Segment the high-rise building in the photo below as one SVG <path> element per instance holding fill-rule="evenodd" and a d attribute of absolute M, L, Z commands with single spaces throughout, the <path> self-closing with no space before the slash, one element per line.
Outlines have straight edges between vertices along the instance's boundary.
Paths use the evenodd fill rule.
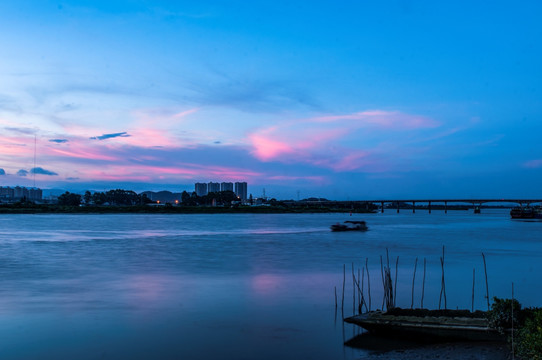
<path fill-rule="evenodd" d="M 208 185 L 208 192 L 220 192 L 220 183 L 216 182 L 217 183 L 211 182 L 209 182 Z"/>
<path fill-rule="evenodd" d="M 247 183 L 245 182 L 236 182 L 235 185 L 235 193 L 242 201 L 246 201 L 247 199 Z"/>
<path fill-rule="evenodd" d="M 28 194 L 28 189 L 24 187 L 16 186 L 14 189 L 14 196 L 12 196 L 16 199 L 28 198 L 29 192 Z"/>
<path fill-rule="evenodd" d="M 221 185 L 221 191 L 234 191 L 234 186 L 232 182 L 223 182 L 219 185 Z"/>
<path fill-rule="evenodd" d="M 42 190 L 38 188 L 30 188 L 28 191 L 28 199 L 32 201 L 41 201 L 42 199 Z"/>
<path fill-rule="evenodd" d="M 7 200 L 9 200 L 13 199 L 14 195 L 14 189 L 9 187 L 0 187 L 0 198 Z"/>
<path fill-rule="evenodd" d="M 207 183 L 195 183 L 195 191 L 198 196 L 204 196 L 208 194 L 208 190 Z"/>

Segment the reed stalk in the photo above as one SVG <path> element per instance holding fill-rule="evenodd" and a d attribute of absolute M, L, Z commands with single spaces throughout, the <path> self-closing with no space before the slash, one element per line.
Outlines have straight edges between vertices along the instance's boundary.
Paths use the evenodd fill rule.
<path fill-rule="evenodd" d="M 366 258 L 366 269 L 367 273 L 368 287 L 369 307 L 369 311 L 371 311 L 371 300 L 370 283 L 370 279 L 368 265 L 368 258 Z"/>
<path fill-rule="evenodd" d="M 394 290 L 394 307 L 396 306 L 396 302 L 397 296 L 396 297 L 397 286 L 398 268 L 399 256 L 397 256 L 395 269 L 395 273 Z"/>
<path fill-rule="evenodd" d="M 355 289 L 356 287 L 356 283 L 354 269 L 354 264 L 352 261 L 352 271 L 353 289 L 353 304 L 352 302 L 353 308 L 353 314 L 355 314 L 356 298 L 355 293 L 356 293 Z"/>
<path fill-rule="evenodd" d="M 411 309 L 413 309 L 414 300 L 414 296 L 415 280 L 416 273 L 417 267 L 418 257 L 416 257 L 414 271 L 413 275 L 412 288 L 411 305 Z"/>
<path fill-rule="evenodd" d="M 424 270 L 423 277 L 422 288 L 421 303 L 421 307 L 423 310 L 424 293 L 425 284 L 426 270 L 426 258 L 424 258 Z"/>
<path fill-rule="evenodd" d="M 343 279 L 342 296 L 342 300 L 341 307 L 343 313 L 344 311 L 344 304 L 345 286 L 345 278 L 346 280 L 345 271 L 345 264 L 343 264 Z"/>
<path fill-rule="evenodd" d="M 484 265 L 485 278 L 486 288 L 486 296 L 488 312 L 490 309 L 489 295 L 488 284 L 487 269 L 486 265 L 486 261 L 484 253 L 482 252 L 483 261 Z"/>
<path fill-rule="evenodd" d="M 387 295 L 386 288 L 384 274 L 383 267 L 383 263 L 382 254 L 380 257 L 381 272 L 381 276 L 383 288 L 384 290 L 381 309 L 383 310 L 384 309 L 384 305 L 386 302 L 386 293 Z"/>
<path fill-rule="evenodd" d="M 474 312 L 474 307 L 475 289 L 475 268 L 473 268 L 473 277 L 472 294 L 472 299 L 471 312 Z"/>
<path fill-rule="evenodd" d="M 444 297 L 444 308 L 447 309 L 447 302 L 446 298 L 445 281 L 444 265 L 445 253 L 445 248 L 443 245 L 443 250 L 442 257 L 440 257 L 441 267 L 442 271 L 441 290 L 439 300 L 439 310 L 441 309 L 441 305 L 442 297 Z"/>

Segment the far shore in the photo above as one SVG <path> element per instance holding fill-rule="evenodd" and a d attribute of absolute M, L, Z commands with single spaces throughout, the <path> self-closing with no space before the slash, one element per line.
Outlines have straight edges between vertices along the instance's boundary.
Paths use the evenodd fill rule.
<path fill-rule="evenodd" d="M 0 206 L 0 214 L 53 214 L 57 213 L 68 214 L 108 214 L 131 213 L 156 214 L 225 214 L 248 213 L 264 214 L 285 213 L 375 213 L 375 210 L 359 209 L 336 208 L 309 206 L 290 207 L 272 206 L 239 206 L 235 207 L 189 206 L 174 206 L 169 204 L 158 206 L 141 205 L 135 206 L 72 206 L 33 204 L 5 204 Z"/>

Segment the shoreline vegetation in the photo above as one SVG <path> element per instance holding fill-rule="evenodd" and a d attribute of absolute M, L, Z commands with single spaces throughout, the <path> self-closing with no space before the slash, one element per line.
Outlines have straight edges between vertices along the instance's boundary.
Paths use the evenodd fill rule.
<path fill-rule="evenodd" d="M 21 203 L 13 204 L 0 204 L 0 214 L 47 214 L 56 213 L 89 214 L 142 213 L 147 214 L 211 214 L 262 213 L 370 213 L 374 213 L 375 210 L 327 207 L 317 206 L 282 206 L 278 205 L 264 206 L 249 206 L 241 205 L 228 207 L 220 206 L 187 206 L 166 204 L 158 206 L 156 205 L 129 205 L 125 206 L 113 205 L 88 205 L 83 206 L 75 205 L 43 204 Z"/>
<path fill-rule="evenodd" d="M 343 264 L 342 296 L 340 300 L 341 316 L 344 322 L 350 323 L 363 327 L 371 333 L 392 338 L 402 338 L 418 342 L 428 340 L 439 342 L 456 340 L 469 341 L 494 341 L 506 343 L 513 358 L 538 360 L 542 360 L 542 307 L 523 308 L 518 300 L 514 298 L 514 286 L 512 282 L 512 299 L 505 299 L 494 297 L 490 306 L 490 299 L 485 254 L 482 255 L 484 265 L 487 311 L 474 310 L 475 292 L 475 268 L 473 272 L 472 304 L 470 310 L 449 309 L 447 305 L 445 281 L 445 249 L 443 245 L 440 259 L 442 275 L 438 309 L 430 310 L 423 307 L 426 272 L 426 261 L 424 257 L 422 292 L 419 307 L 414 305 L 414 292 L 418 257 L 415 261 L 412 284 L 411 303 L 410 309 L 397 307 L 397 280 L 399 257 L 396 258 L 394 275 L 390 266 L 389 252 L 387 248 L 385 257 L 380 255 L 380 265 L 383 293 L 381 307 L 376 303 L 377 310 L 371 310 L 371 287 L 369 272 L 368 257 L 356 273 L 352 262 L 352 317 L 344 318 L 345 304 L 346 264 Z M 336 286 L 335 289 L 335 317 L 339 306 Z M 366 275 L 367 289 L 364 285 Z"/>

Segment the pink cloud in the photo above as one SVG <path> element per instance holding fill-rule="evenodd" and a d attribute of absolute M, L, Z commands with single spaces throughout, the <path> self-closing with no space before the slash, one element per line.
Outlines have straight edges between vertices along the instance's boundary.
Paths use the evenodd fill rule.
<path fill-rule="evenodd" d="M 79 148 L 75 147 L 65 148 L 67 149 L 50 147 L 48 150 L 50 154 L 64 156 L 62 157 L 96 160 L 115 161 L 119 158 L 104 154 L 100 151 L 96 149 L 89 149 Z"/>
<path fill-rule="evenodd" d="M 432 128 L 441 125 L 432 119 L 423 116 L 407 114 L 396 111 L 370 110 L 346 115 L 340 115 L 319 117 L 308 121 L 311 122 L 335 122 L 345 120 L 357 121 L 359 126 L 368 125 L 372 125 L 389 129 L 394 129 L 398 130 L 405 129 Z"/>
<path fill-rule="evenodd" d="M 383 142 L 387 141 L 389 131 L 405 131 L 414 132 L 439 126 L 439 123 L 426 117 L 402 113 L 397 111 L 371 110 L 349 114 L 326 116 L 284 122 L 274 126 L 257 130 L 248 135 L 248 140 L 252 147 L 252 155 L 262 161 L 277 161 L 285 163 L 306 163 L 340 172 L 362 169 L 368 170 L 382 168 L 376 161 L 374 156 L 380 149 L 374 144 L 370 146 L 365 145 L 364 138 L 379 137 Z"/>
<path fill-rule="evenodd" d="M 250 134 L 249 139 L 254 147 L 254 153 L 257 158 L 261 160 L 266 161 L 276 158 L 278 156 L 286 154 L 290 154 L 294 152 L 293 147 L 284 142 L 282 142 L 276 139 L 273 139 L 262 134 Z"/>

